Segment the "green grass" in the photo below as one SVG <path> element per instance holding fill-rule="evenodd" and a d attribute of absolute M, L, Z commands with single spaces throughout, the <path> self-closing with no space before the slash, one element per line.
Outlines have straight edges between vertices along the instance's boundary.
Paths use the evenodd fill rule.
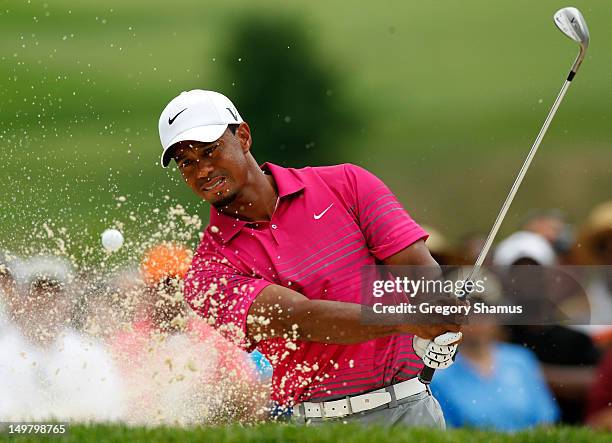
<path fill-rule="evenodd" d="M 608 442 L 610 435 L 593 431 L 585 428 L 542 428 L 511 434 L 462 429 L 443 432 L 424 429 L 384 429 L 375 427 L 369 428 L 344 425 L 333 425 L 317 428 L 269 424 L 252 427 L 217 427 L 189 429 L 168 427 L 148 428 L 132 428 L 124 426 L 99 425 L 93 426 L 71 426 L 67 436 L 62 438 L 43 436 L 26 436 L 10 437 L 6 434 L 0 435 L 0 441 L 18 441 L 22 442 L 53 441 L 88 443 L 115 442 L 145 443 L 166 442 L 226 442 L 231 443 L 280 442 L 321 443 L 325 442 L 344 443 L 423 442 L 432 443 L 473 443 L 520 442 L 557 443 L 561 442 L 584 443 Z"/>
<path fill-rule="evenodd" d="M 343 76 L 342 86 L 351 103 L 363 113 L 365 124 L 336 147 L 344 160 L 368 167 L 386 180 L 418 221 L 435 226 L 453 238 L 469 231 L 487 231 L 570 66 L 577 48 L 556 30 L 550 17 L 565 1 L 534 2 L 526 0 L 451 2 L 367 2 L 356 5 L 338 0 L 324 2 L 263 0 L 250 5 L 242 1 L 202 2 L 197 0 L 149 1 L 6 0 L 0 9 L 0 153 L 4 161 L 0 174 L 0 231 L 6 233 L 0 246 L 15 248 L 43 244 L 44 240 L 32 238 L 32 228 L 49 219 L 68 228 L 86 244 L 94 244 L 101 228 L 119 221 L 146 236 L 155 230 L 130 221 L 123 208 L 115 208 L 115 197 L 129 194 L 142 219 L 156 219 L 150 208 L 167 205 L 162 196 L 169 195 L 206 219 L 208 210 L 184 187 L 176 171 L 162 171 L 158 166 L 157 116 L 165 103 L 179 91 L 198 87 L 214 89 L 227 82 L 217 60 L 232 39 L 233 17 L 258 11 L 282 19 L 288 16 L 300 17 L 320 59 Z M 612 169 L 609 73 L 612 69 L 612 5 L 604 0 L 578 0 L 573 3 L 584 11 L 592 34 L 592 44 L 586 60 L 554 122 L 501 231 L 510 232 L 524 213 L 534 207 L 560 207 L 578 222 L 595 203 L 611 197 Z"/>

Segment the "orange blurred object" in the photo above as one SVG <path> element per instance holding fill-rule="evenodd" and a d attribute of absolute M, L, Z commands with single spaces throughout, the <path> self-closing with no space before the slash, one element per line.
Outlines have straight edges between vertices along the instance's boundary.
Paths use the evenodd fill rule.
<path fill-rule="evenodd" d="M 154 285 L 167 278 L 171 278 L 175 277 L 184 278 L 189 269 L 192 259 L 192 251 L 186 247 L 182 245 L 171 243 L 163 243 L 149 249 L 144 255 L 141 265 L 141 272 L 144 280 L 147 285 Z"/>
<path fill-rule="evenodd" d="M 593 336 L 593 340 L 600 346 L 603 348 L 612 348 L 612 327 L 608 327 L 603 330 L 598 332 Z"/>

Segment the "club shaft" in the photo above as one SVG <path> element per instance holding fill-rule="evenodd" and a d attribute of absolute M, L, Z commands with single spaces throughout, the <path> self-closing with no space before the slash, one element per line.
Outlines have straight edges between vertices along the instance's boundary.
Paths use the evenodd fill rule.
<path fill-rule="evenodd" d="M 478 256 L 476 261 L 465 281 L 471 281 L 479 270 L 487 255 L 510 206 L 539 147 L 557 110 L 565 95 L 575 74 L 573 69 L 564 83 L 541 128 L 514 182 L 488 235 L 484 245 Z M 425 384 L 429 384 L 433 378 L 436 369 L 425 366 L 418 375 L 419 380 Z"/>
<path fill-rule="evenodd" d="M 494 240 L 511 204 L 541 143 L 555 114 L 567 91 L 572 81 L 566 80 L 563 85 L 544 122 L 513 184 L 487 237 L 484 245 L 478 256 L 472 269 L 466 280 L 471 280 L 484 262 Z"/>
<path fill-rule="evenodd" d="M 580 52 L 575 60 L 571 70 L 552 106 L 515 180 L 485 241 L 484 245 L 477 258 L 475 263 L 465 281 L 472 281 L 484 262 L 487 255 L 510 206 L 539 147 L 557 110 L 565 95 L 586 54 L 590 39 L 587 26 L 580 12 L 574 8 L 564 8 L 555 14 L 554 19 L 557 25 L 562 32 L 580 44 Z M 419 380 L 425 384 L 430 384 L 436 369 L 425 366 L 418 375 Z M 564 16 L 573 26 L 573 30 L 569 33 L 563 21 Z M 574 25 L 576 18 L 579 22 Z"/>

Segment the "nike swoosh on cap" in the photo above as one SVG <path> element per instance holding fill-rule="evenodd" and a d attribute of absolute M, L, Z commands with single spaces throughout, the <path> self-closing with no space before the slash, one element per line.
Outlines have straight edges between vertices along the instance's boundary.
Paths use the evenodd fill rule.
<path fill-rule="evenodd" d="M 176 114 L 173 118 L 169 118 L 168 120 L 168 124 L 171 125 L 172 125 L 174 121 L 175 121 L 178 116 L 186 110 L 189 108 L 185 108 Z"/>
<path fill-rule="evenodd" d="M 228 107 L 225 108 L 230 112 L 230 113 L 236 122 L 237 121 L 238 121 L 237 115 Z"/>

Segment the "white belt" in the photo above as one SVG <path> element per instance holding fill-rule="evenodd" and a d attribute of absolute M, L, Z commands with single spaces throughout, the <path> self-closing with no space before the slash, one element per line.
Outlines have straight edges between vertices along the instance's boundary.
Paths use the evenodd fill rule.
<path fill-rule="evenodd" d="M 334 418 L 341 417 L 355 413 L 370 410 L 389 403 L 426 391 L 427 387 L 416 378 L 408 380 L 364 394 L 354 396 L 350 396 L 339 400 L 323 402 L 304 402 L 293 407 L 293 413 L 296 417 L 315 418 Z M 301 414 L 302 408 L 305 413 Z"/>

